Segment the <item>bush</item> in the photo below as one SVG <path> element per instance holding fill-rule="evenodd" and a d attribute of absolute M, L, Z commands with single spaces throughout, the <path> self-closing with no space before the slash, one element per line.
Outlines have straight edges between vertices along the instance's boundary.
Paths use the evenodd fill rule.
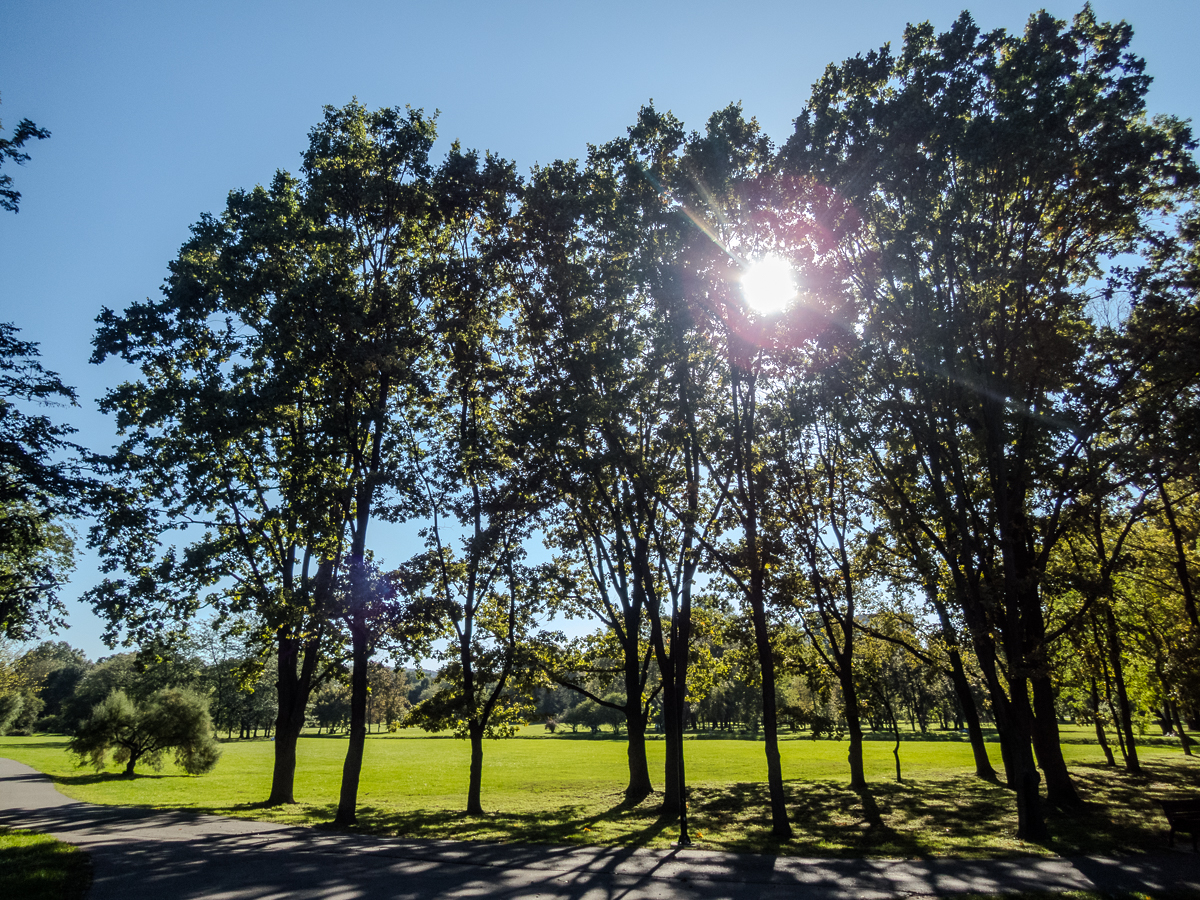
<path fill-rule="evenodd" d="M 24 697 L 16 692 L 0 696 L 0 735 L 7 734 L 9 730 L 20 714 L 24 705 Z"/>
<path fill-rule="evenodd" d="M 206 700 L 189 691 L 168 687 L 155 693 L 143 704 L 134 704 L 122 690 L 115 690 L 93 709 L 90 717 L 82 724 L 67 747 L 79 757 L 79 766 L 89 762 L 99 771 L 107 766 L 110 751 L 116 762 L 126 764 L 125 775 L 133 776 L 138 762 L 144 762 L 159 770 L 165 751 L 174 749 L 176 763 L 190 774 L 203 774 L 214 767 L 220 755 L 216 742 Z"/>

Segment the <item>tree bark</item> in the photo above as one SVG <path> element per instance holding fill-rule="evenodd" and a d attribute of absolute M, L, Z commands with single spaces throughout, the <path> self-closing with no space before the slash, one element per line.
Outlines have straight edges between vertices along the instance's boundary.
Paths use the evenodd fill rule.
<path fill-rule="evenodd" d="M 356 824 L 356 811 L 357 795 L 365 746 L 368 666 L 370 654 L 365 617 L 361 604 L 356 604 L 351 623 L 352 643 L 352 661 L 349 740 L 343 770 L 338 809 L 334 821 L 335 825 L 346 826 Z"/>
<path fill-rule="evenodd" d="M 863 757 L 863 739 L 857 694 L 854 682 L 852 667 L 852 645 L 847 634 L 847 643 L 839 663 L 839 680 L 842 692 L 849 737 L 848 761 L 850 770 L 850 789 L 856 791 L 864 791 L 867 787 Z"/>
<path fill-rule="evenodd" d="M 1061 750 L 1052 685 L 1048 676 L 1043 674 L 1031 679 L 1034 709 L 1033 726 L 1033 739 L 1038 761 L 1045 776 L 1048 802 L 1057 806 L 1076 807 L 1082 804 L 1069 773 Z"/>
<path fill-rule="evenodd" d="M 1108 647 L 1117 694 L 1119 712 L 1121 720 L 1120 725 L 1124 737 L 1123 746 L 1125 753 L 1127 771 L 1137 773 L 1141 772 L 1132 726 L 1132 714 L 1125 683 L 1118 630 L 1115 616 L 1111 608 L 1106 606 L 1105 613 Z"/>
<path fill-rule="evenodd" d="M 1097 741 L 1105 755 L 1107 763 L 1110 767 L 1115 767 L 1115 759 L 1105 734 L 1100 715 L 1099 698 L 1095 677 L 1093 674 L 1090 678 L 1090 698 Z"/>
<path fill-rule="evenodd" d="M 967 730 L 973 754 L 977 777 L 993 783 L 998 782 L 998 776 L 990 760 L 982 731 L 978 709 L 966 675 L 959 650 L 957 646 L 950 646 L 949 651 L 951 666 L 951 680 Z"/>
<path fill-rule="evenodd" d="M 1200 633 L 1200 616 L 1197 609 L 1197 603 L 1188 566 L 1188 556 L 1185 546 L 1183 531 L 1179 524 L 1169 495 L 1166 488 L 1166 479 L 1158 478 L 1159 491 L 1176 550 L 1175 567 L 1183 595 L 1185 610 L 1194 630 Z"/>
<path fill-rule="evenodd" d="M 678 712 L 673 678 L 664 678 L 663 699 L 663 715 L 665 747 L 663 814 L 677 815 L 680 810 L 680 777 L 679 762 L 682 756 L 681 749 L 681 717 Z"/>
<path fill-rule="evenodd" d="M 651 794 L 653 790 L 648 767 L 646 748 L 646 733 L 647 717 L 639 702 L 639 709 L 633 713 L 627 710 L 627 752 L 629 775 L 629 781 L 625 793 L 626 799 L 631 802 L 638 802 Z"/>
<path fill-rule="evenodd" d="M 1039 789 L 1040 780 L 1032 750 L 1033 712 L 1029 704 L 1027 683 L 1020 679 L 1010 679 L 1010 690 L 1013 696 L 1010 701 L 1011 724 L 1007 729 L 1011 746 L 1010 753 L 1015 765 L 1014 777 L 1010 778 L 1010 784 L 1016 792 L 1018 815 L 1017 838 L 1033 842 L 1047 838 L 1047 832 Z"/>
<path fill-rule="evenodd" d="M 480 816 L 484 814 L 481 802 L 481 792 L 483 757 L 483 725 L 472 722 L 468 727 L 471 751 L 467 808 L 466 814 Z"/>
<path fill-rule="evenodd" d="M 298 739 L 304 724 L 320 639 L 319 634 L 303 642 L 297 638 L 288 636 L 281 631 L 278 638 L 277 681 L 277 709 L 271 794 L 267 801 L 268 807 L 294 803 L 294 778 L 296 765 Z"/>
<path fill-rule="evenodd" d="M 776 685 L 773 654 L 770 646 L 760 583 L 753 592 L 758 596 L 752 598 L 752 611 L 762 683 L 764 739 L 772 822 L 772 836 L 778 839 L 789 839 L 793 833 L 788 818 L 782 780 L 781 762 L 778 745 Z M 756 572 L 754 577 L 761 581 L 761 573 Z"/>

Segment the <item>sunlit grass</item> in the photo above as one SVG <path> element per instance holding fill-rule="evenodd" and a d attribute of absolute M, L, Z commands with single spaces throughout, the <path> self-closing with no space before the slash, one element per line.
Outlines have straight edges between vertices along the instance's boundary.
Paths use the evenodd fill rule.
<path fill-rule="evenodd" d="M 1147 775 L 1137 778 L 1102 765 L 1102 754 L 1094 744 L 1064 743 L 1064 753 L 1089 806 L 1069 813 L 1050 810 L 1051 841 L 1039 847 L 1015 841 L 1015 813 L 1010 791 L 974 778 L 970 744 L 958 739 L 903 742 L 900 749 L 905 782 L 895 783 L 890 741 L 866 741 L 864 752 L 871 793 L 865 798 L 848 789 L 845 741 L 784 740 L 780 748 L 795 839 L 781 845 L 769 837 L 763 744 L 754 740 L 698 739 L 686 743 L 692 835 L 700 847 L 819 856 L 999 856 L 1023 853 L 1137 852 L 1164 846 L 1166 830 L 1152 798 L 1200 789 L 1200 763 L 1165 745 L 1141 748 Z M 371 832 L 435 838 L 664 847 L 677 838 L 677 822 L 659 815 L 657 794 L 633 807 L 623 802 L 627 748 L 623 740 L 578 735 L 544 740 L 544 729 L 528 729 L 528 738 L 486 743 L 483 791 L 485 817 L 463 816 L 469 755 L 467 742 L 413 732 L 369 737 L 360 791 L 360 829 Z M 68 796 L 96 803 L 174 807 L 299 824 L 328 823 L 335 809 L 346 743 L 344 737 L 306 736 L 299 743 L 295 806 L 267 810 L 259 805 L 269 792 L 273 747 L 269 740 L 229 742 L 214 773 L 189 777 L 171 767 L 133 780 L 75 767 L 60 736 L 0 739 L 0 752 L 50 774 Z M 648 744 L 651 769 L 660 788 L 664 745 L 656 739 Z M 990 744 L 994 764 L 999 767 L 998 745 Z"/>

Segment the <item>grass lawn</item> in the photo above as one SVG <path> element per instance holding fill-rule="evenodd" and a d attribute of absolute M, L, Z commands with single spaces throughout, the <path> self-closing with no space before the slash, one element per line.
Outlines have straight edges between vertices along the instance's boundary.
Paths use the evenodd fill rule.
<path fill-rule="evenodd" d="M 1097 746 L 1072 740 L 1068 730 L 1063 749 L 1087 805 L 1083 810 L 1048 810 L 1052 839 L 1042 846 L 1016 842 L 1012 793 L 974 778 L 971 751 L 966 740 L 904 740 L 900 749 L 905 782 L 896 784 L 890 741 L 866 741 L 864 750 L 871 795 L 865 798 L 847 789 L 846 741 L 797 739 L 781 741 L 782 764 L 796 836 L 781 844 L 769 837 L 763 744 L 754 740 L 692 739 L 686 745 L 692 834 L 699 847 L 796 855 L 909 857 L 1140 852 L 1165 847 L 1165 822 L 1152 801 L 1158 796 L 1200 792 L 1200 759 L 1185 758 L 1176 746 L 1150 745 L 1139 748 L 1147 774 L 1136 778 L 1104 766 Z M 359 798 L 360 829 L 376 833 L 473 840 L 666 846 L 677 837 L 675 821 L 658 816 L 658 795 L 636 806 L 624 805 L 625 741 L 580 735 L 546 737 L 542 728 L 529 728 L 524 737 L 486 743 L 483 790 L 485 817 L 463 816 L 469 754 L 467 742 L 413 732 L 368 738 Z M 222 759 L 210 775 L 190 777 L 171 767 L 133 779 L 76 768 L 61 736 L 0 737 L 0 753 L 51 774 L 65 794 L 89 802 L 181 808 L 300 824 L 327 823 L 334 813 L 346 743 L 344 737 L 308 735 L 299 742 L 295 806 L 267 810 L 258 805 L 269 793 L 273 745 L 269 740 L 224 743 Z M 648 744 L 652 775 L 661 786 L 664 744 L 654 740 Z M 998 745 L 992 744 L 994 764 L 999 767 Z"/>
<path fill-rule="evenodd" d="M 90 883 L 90 870 L 86 854 L 74 847 L 55 840 L 47 835 L 28 831 L 0 828 L 0 896 L 25 900 L 76 900 L 83 897 Z"/>

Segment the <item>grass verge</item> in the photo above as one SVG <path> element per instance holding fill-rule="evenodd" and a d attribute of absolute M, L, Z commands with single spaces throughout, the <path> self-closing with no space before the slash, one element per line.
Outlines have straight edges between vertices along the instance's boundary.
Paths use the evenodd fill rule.
<path fill-rule="evenodd" d="M 77 848 L 55 840 L 47 835 L 29 831 L 0 828 L 0 896 L 25 900 L 80 900 L 91 883 L 90 868 L 86 854 Z"/>

